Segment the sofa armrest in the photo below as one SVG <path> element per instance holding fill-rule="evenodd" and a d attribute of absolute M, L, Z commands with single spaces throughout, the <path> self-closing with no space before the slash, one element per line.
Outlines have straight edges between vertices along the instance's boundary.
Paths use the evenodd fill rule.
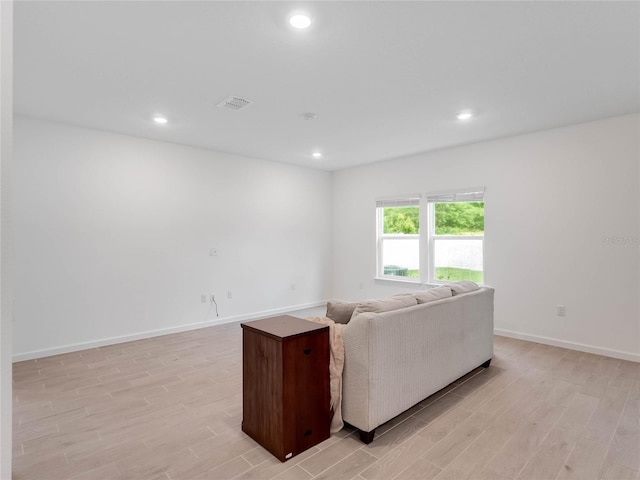
<path fill-rule="evenodd" d="M 349 418 L 348 422 L 352 425 L 363 430 L 369 425 L 369 397 L 371 376 L 370 371 L 371 320 L 380 314 L 374 313 L 363 313 L 358 315 L 347 324 L 343 330 L 345 354 L 345 366 L 343 372 L 343 397 L 342 408 L 343 418 Z M 349 387 L 345 388 L 348 383 Z"/>

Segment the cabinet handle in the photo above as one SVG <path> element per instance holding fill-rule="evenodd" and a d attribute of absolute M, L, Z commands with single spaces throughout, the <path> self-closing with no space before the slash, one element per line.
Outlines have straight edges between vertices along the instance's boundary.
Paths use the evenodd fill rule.
<path fill-rule="evenodd" d="M 312 430 L 307 430 L 306 432 L 305 430 L 304 436 L 306 437 L 311 435 L 312 434 Z"/>
<path fill-rule="evenodd" d="M 311 353 L 311 349 L 306 349 L 302 352 L 306 355 L 309 355 Z"/>

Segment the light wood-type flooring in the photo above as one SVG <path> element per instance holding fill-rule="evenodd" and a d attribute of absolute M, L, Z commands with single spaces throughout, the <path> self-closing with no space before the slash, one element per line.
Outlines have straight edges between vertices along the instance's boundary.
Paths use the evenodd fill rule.
<path fill-rule="evenodd" d="M 241 327 L 235 323 L 28 361 L 14 364 L 14 479 L 192 480 L 197 479 L 341 479 L 534 480 L 597 479 L 638 480 L 640 467 L 640 364 L 502 337 L 495 337 L 495 356 L 490 369 L 479 368 L 381 427 L 370 445 L 361 444 L 351 427 L 283 464 L 240 431 L 242 412 L 241 371 Z"/>

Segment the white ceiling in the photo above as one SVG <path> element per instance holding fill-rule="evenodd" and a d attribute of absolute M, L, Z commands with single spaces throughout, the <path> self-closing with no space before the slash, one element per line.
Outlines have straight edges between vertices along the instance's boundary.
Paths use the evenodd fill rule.
<path fill-rule="evenodd" d="M 358 2 L 20 2 L 15 3 L 14 108 L 19 114 L 282 162 L 333 170 L 429 150 L 640 111 L 640 2 Z M 304 9 L 314 18 L 311 29 L 296 32 L 288 24 L 289 13 Z M 239 112 L 216 108 L 216 104 L 231 94 L 256 102 Z M 454 115 L 466 107 L 478 113 L 472 121 L 459 122 Z M 160 127 L 150 120 L 156 112 L 168 116 L 169 124 Z M 301 120 L 302 112 L 316 112 L 317 120 Z M 310 156 L 315 148 L 325 153 L 319 161 Z"/>

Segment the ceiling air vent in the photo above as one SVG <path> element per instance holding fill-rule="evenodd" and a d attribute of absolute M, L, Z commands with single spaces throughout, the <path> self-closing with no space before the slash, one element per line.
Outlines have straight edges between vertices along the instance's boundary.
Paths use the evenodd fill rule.
<path fill-rule="evenodd" d="M 239 97 L 234 96 L 230 96 L 219 103 L 217 105 L 218 108 L 222 108 L 232 110 L 236 110 L 234 111 L 240 110 L 248 106 L 253 103 L 252 101 Z"/>

